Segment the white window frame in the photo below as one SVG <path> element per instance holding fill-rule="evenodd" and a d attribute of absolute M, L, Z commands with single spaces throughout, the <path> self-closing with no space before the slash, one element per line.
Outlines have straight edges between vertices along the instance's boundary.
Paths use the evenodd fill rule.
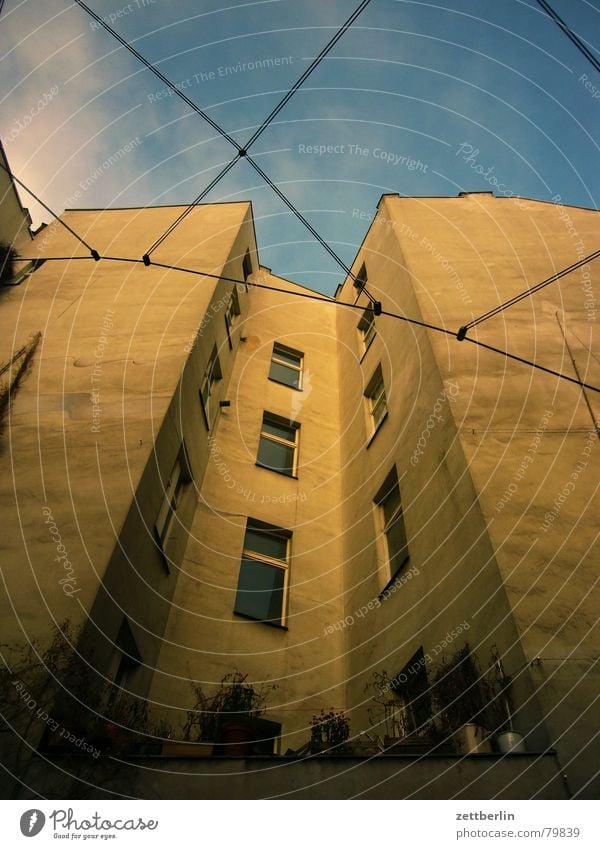
<path fill-rule="evenodd" d="M 374 499 L 375 508 L 377 512 L 378 538 L 380 542 L 378 550 L 383 567 L 381 575 L 382 592 L 395 577 L 403 570 L 410 558 L 410 552 L 408 544 L 408 537 L 402 504 L 402 496 L 395 465 L 386 478 Z M 407 555 L 403 562 L 393 571 L 388 534 L 399 519 L 402 523 Z M 390 518 L 386 522 L 384 505 L 390 497 L 395 488 L 398 493 L 398 505 Z"/>
<path fill-rule="evenodd" d="M 378 365 L 373 374 L 364 392 L 370 419 L 372 435 L 376 433 L 387 416 L 388 409 L 387 404 L 387 398 L 381 365 Z M 380 408 L 380 412 L 376 411 Z"/>
<path fill-rule="evenodd" d="M 283 381 L 274 378 L 269 375 L 269 379 L 293 389 L 301 391 L 303 379 L 304 353 L 288 347 L 275 341 L 271 358 L 271 364 L 274 363 L 298 372 L 298 386 L 296 387 Z M 277 356 L 278 350 L 282 353 L 298 359 L 298 365 L 292 364 Z"/>
<path fill-rule="evenodd" d="M 290 531 L 274 526 L 266 525 L 265 523 L 248 520 L 246 530 L 266 536 L 271 536 L 285 540 L 286 547 L 285 560 L 280 560 L 245 547 L 245 537 L 240 564 L 244 559 L 248 559 L 281 569 L 284 573 L 284 580 L 282 594 L 282 606 L 280 620 L 282 628 L 286 626 L 288 607 L 289 579 L 291 544 L 292 535 Z M 272 624 L 269 620 L 254 619 L 254 621 Z M 240 611 L 236 611 L 240 615 L 252 617 Z"/>
<path fill-rule="evenodd" d="M 260 467 L 288 477 L 297 478 L 298 458 L 299 434 L 300 427 L 299 423 L 283 419 L 275 414 L 264 412 L 261 424 L 261 429 L 259 439 L 259 451 L 260 449 L 260 440 L 265 439 L 293 448 L 293 462 L 291 474 L 265 465 L 257 460 L 257 463 Z M 294 432 L 294 441 L 288 440 L 263 430 L 265 420 L 276 426 L 288 428 Z"/>

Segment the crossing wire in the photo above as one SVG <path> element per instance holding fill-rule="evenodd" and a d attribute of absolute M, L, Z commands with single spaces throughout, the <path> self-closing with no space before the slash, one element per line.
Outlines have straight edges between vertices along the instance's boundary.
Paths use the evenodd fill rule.
<path fill-rule="evenodd" d="M 272 111 L 255 132 L 244 146 L 246 150 L 254 143 L 272 122 L 277 115 L 301 86 L 347 30 L 355 21 L 364 10 L 371 0 L 364 0 L 320 52 L 310 65 L 276 107 Z"/>
<path fill-rule="evenodd" d="M 550 5 L 544 0 L 537 0 L 538 4 L 558 25 L 577 48 L 592 65 L 596 71 L 600 71 L 600 63 L 596 57 L 591 53 L 587 47 L 560 17 Z"/>
<path fill-rule="evenodd" d="M 147 250 L 143 256 L 144 264 L 149 265 L 151 255 L 188 215 L 192 210 L 219 182 L 232 167 L 244 156 L 249 162 L 273 189 L 292 212 L 344 270 L 348 275 L 353 276 L 341 259 L 283 194 L 247 154 L 247 148 L 260 136 L 342 36 L 372 0 L 363 0 L 296 82 L 248 141 L 245 147 L 241 147 L 223 128 L 181 91 L 147 59 L 81 0 L 74 1 L 118 41 L 178 96 L 236 148 L 236 155 L 197 197 Z M 370 293 L 366 292 L 367 296 L 374 302 Z"/>
<path fill-rule="evenodd" d="M 178 96 L 194 111 L 210 124 L 216 132 L 217 132 L 239 151 L 240 147 L 238 143 L 207 114 L 180 90 L 150 62 L 141 54 L 125 39 L 81 0 L 74 0 L 78 5 L 110 34 L 145 66 L 149 70 L 156 76 L 171 90 Z"/>
<path fill-rule="evenodd" d="M 435 331 L 456 338 L 456 333 L 445 328 L 402 315 L 383 310 L 377 314 L 373 308 L 342 302 L 328 297 L 306 292 L 296 292 L 262 283 L 250 281 L 159 262 L 151 262 L 152 267 L 175 271 L 241 285 L 251 288 L 256 288 L 345 308 L 363 311 L 370 309 L 376 314 Z M 466 336 L 465 340 L 480 347 L 561 379 L 596 392 L 600 392 L 600 388 L 541 365 L 532 361 Z M 101 258 L 106 261 L 142 264 L 144 260 L 133 258 L 105 256 Z M 46 261 L 63 261 L 70 258 L 57 257 L 55 258 L 46 258 Z M 90 259 L 87 257 L 74 257 L 71 259 Z"/>
<path fill-rule="evenodd" d="M 553 282 L 558 280 L 585 265 L 600 257 L 600 249 L 594 252 L 537 284 L 522 292 L 505 302 L 492 309 L 465 325 L 462 329 L 466 330 L 479 324 L 488 319 L 509 308 L 509 307 L 534 294 Z"/>
<path fill-rule="evenodd" d="M 82 244 L 89 250 L 92 258 L 96 261 L 100 259 L 98 252 L 94 249 L 66 223 L 48 206 L 25 184 L 18 178 L 14 175 L 10 169 L 0 162 L 0 167 L 8 174 L 10 179 L 15 182 L 25 190 L 30 195 L 66 229 Z"/>

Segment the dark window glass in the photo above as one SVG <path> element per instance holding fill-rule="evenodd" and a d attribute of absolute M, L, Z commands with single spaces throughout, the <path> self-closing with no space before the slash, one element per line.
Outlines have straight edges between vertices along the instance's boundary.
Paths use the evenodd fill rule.
<path fill-rule="evenodd" d="M 246 532 L 244 546 L 245 549 L 276 559 L 286 561 L 287 541 L 285 537 L 274 534 L 267 533 L 258 529 L 248 528 Z"/>
<path fill-rule="evenodd" d="M 385 536 L 390 574 L 392 580 L 409 558 L 409 552 L 405 525 L 401 501 L 401 494 L 396 470 L 394 466 L 374 500 L 383 514 L 383 531 Z"/>
<path fill-rule="evenodd" d="M 276 359 L 298 368 L 301 366 L 302 357 L 298 354 L 296 354 L 281 347 L 282 346 L 275 345 L 273 355 Z"/>
<path fill-rule="evenodd" d="M 285 384 L 294 388 L 298 388 L 300 383 L 300 371 L 296 369 L 290 368 L 278 362 L 272 361 L 270 369 L 269 376 L 272 379 Z"/>
<path fill-rule="evenodd" d="M 283 606 L 283 595 L 285 575 L 284 569 L 247 557 L 243 557 L 241 565 L 235 605 L 235 611 L 259 620 L 280 624 Z"/>
<path fill-rule="evenodd" d="M 382 503 L 384 514 L 384 519 L 386 527 L 390 522 L 398 509 L 401 505 L 400 494 L 398 484 L 395 484 L 386 496 L 385 499 Z"/>
<path fill-rule="evenodd" d="M 391 577 L 393 577 L 405 563 L 409 556 L 405 527 L 402 510 L 399 510 L 386 529 L 386 536 L 390 566 Z"/>
<path fill-rule="evenodd" d="M 249 251 L 246 251 L 243 261 L 242 267 L 244 280 L 246 281 L 252 272 L 252 264 Z"/>
<path fill-rule="evenodd" d="M 290 475 L 294 475 L 294 455 L 295 451 L 294 447 L 285 445 L 282 443 L 276 442 L 261 436 L 258 454 L 258 462 L 262 465 L 274 470 Z"/>
<path fill-rule="evenodd" d="M 295 442 L 295 428 L 279 424 L 275 422 L 267 420 L 263 420 L 262 431 L 276 436 L 282 439 L 284 439 L 290 442 Z"/>
<path fill-rule="evenodd" d="M 403 703 L 407 716 L 409 731 L 418 731 L 423 732 L 432 715 L 427 672 L 423 651 L 420 647 L 403 669 L 392 682 L 392 690 Z"/>

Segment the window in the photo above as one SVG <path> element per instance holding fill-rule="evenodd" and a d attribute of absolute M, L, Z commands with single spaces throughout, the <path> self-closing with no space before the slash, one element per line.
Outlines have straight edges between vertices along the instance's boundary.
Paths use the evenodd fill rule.
<path fill-rule="evenodd" d="M 367 272 L 365 263 L 363 263 L 354 281 L 354 287 L 360 291 L 364 289 L 368 281 Z"/>
<path fill-rule="evenodd" d="M 210 400 L 213 390 L 213 384 L 222 378 L 222 374 L 216 347 L 214 345 L 200 388 L 200 400 L 206 426 L 209 430 L 211 426 L 211 407 Z"/>
<path fill-rule="evenodd" d="M 277 472 L 295 477 L 297 461 L 297 451 L 299 424 L 291 422 L 270 413 L 264 413 L 257 459 L 257 464 Z"/>
<path fill-rule="evenodd" d="M 225 323 L 230 350 L 233 346 L 231 336 L 231 332 L 236 316 L 240 315 L 239 300 L 235 286 L 230 293 L 230 298 L 225 309 Z"/>
<path fill-rule="evenodd" d="M 375 434 L 387 414 L 387 404 L 382 372 L 380 366 L 378 366 L 370 381 L 364 393 L 367 401 L 369 413 L 372 421 L 372 430 Z"/>
<path fill-rule="evenodd" d="M 252 264 L 249 250 L 247 250 L 244 257 L 242 265 L 243 278 L 246 282 L 252 273 Z"/>
<path fill-rule="evenodd" d="M 432 711 L 428 680 L 424 654 L 421 646 L 401 671 L 391 680 L 391 688 L 397 700 L 397 709 L 393 712 L 394 736 L 403 737 L 415 732 L 424 734 L 431 719 Z"/>
<path fill-rule="evenodd" d="M 127 618 L 123 618 L 115 643 L 117 650 L 117 666 L 113 681 L 114 685 L 109 694 L 109 701 L 112 702 L 119 697 L 121 690 L 126 689 L 132 675 L 139 667 L 142 662 L 142 658 Z"/>
<path fill-rule="evenodd" d="M 387 579 L 386 586 L 394 579 L 409 559 L 409 553 L 398 479 L 395 466 L 388 476 L 375 498 L 375 503 L 380 513 L 380 525 L 385 538 L 387 562 Z"/>
<path fill-rule="evenodd" d="M 287 347 L 275 342 L 273 350 L 269 375 L 270 379 L 275 381 L 297 389 L 301 388 L 303 361 L 303 354 Z"/>
<path fill-rule="evenodd" d="M 192 478 L 186 458 L 185 446 L 183 444 L 164 488 L 162 502 L 155 523 L 155 531 L 161 548 L 164 552 L 174 524 L 174 518 L 186 485 L 191 482 Z"/>
<path fill-rule="evenodd" d="M 363 347 L 363 352 L 366 352 L 376 334 L 374 314 L 372 309 L 366 309 L 358 325 L 358 329 L 360 333 Z"/>
<path fill-rule="evenodd" d="M 289 575 L 289 550 L 291 534 L 287 531 L 249 518 L 245 536 L 234 611 L 250 618 L 276 625 L 283 625 L 286 613 L 286 599 Z"/>

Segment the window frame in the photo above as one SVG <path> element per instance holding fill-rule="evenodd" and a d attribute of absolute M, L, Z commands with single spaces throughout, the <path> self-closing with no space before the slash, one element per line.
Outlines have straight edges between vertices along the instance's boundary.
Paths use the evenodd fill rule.
<path fill-rule="evenodd" d="M 248 517 L 240 560 L 240 570 L 238 574 L 238 582 L 234 604 L 234 614 L 265 624 L 287 630 L 288 603 L 292 532 L 286 529 L 257 520 Z M 281 592 L 281 610 L 278 622 L 271 619 L 261 619 L 251 614 L 237 608 L 237 596 L 242 568 L 244 560 L 250 560 L 256 563 L 272 568 L 277 568 L 283 571 L 283 586 Z M 246 540 L 249 531 L 267 537 L 274 537 L 279 540 L 285 540 L 285 559 L 280 559 L 264 554 L 246 546 Z"/>
<path fill-rule="evenodd" d="M 353 281 L 354 287 L 360 292 L 362 292 L 366 286 L 368 282 L 368 276 L 366 266 L 366 262 L 363 262 L 358 273 Z"/>
<path fill-rule="evenodd" d="M 394 464 L 373 500 L 377 511 L 379 531 L 378 537 L 381 541 L 380 554 L 385 554 L 384 561 L 384 575 L 383 586 L 380 592 L 380 597 L 385 595 L 387 589 L 404 569 L 410 560 L 410 553 L 408 536 L 402 503 L 402 498 L 396 466 Z M 390 532 L 400 523 L 404 544 L 392 557 L 389 536 Z M 396 491 L 398 503 L 390 517 L 386 519 L 385 512 L 385 504 Z M 393 566 L 393 561 L 401 552 L 406 552 L 400 563 Z"/>
<path fill-rule="evenodd" d="M 299 436 L 300 424 L 272 413 L 265 411 L 262 418 L 257 455 L 256 465 L 260 467 L 291 478 L 297 478 L 299 446 Z M 259 460 L 261 441 L 264 439 L 293 449 L 293 454 L 292 471 L 289 473 L 281 469 L 274 468 Z M 294 432 L 294 441 L 288 440 L 271 433 L 263 431 L 265 423 L 270 423 L 277 427 L 287 428 Z"/>
<path fill-rule="evenodd" d="M 398 703 L 398 712 L 402 715 L 403 723 L 407 730 L 406 737 L 416 734 L 422 734 L 432 715 L 431 687 L 422 646 L 421 645 L 396 676 L 390 681 L 390 689 Z"/>
<path fill-rule="evenodd" d="M 193 478 L 187 457 L 185 443 L 182 444 L 165 483 L 161 482 L 162 496 L 161 503 L 154 522 L 154 530 L 157 543 L 165 558 L 168 567 L 166 555 L 173 529 L 175 516 L 189 484 L 193 482 Z M 164 511 L 164 519 L 160 519 Z"/>
<path fill-rule="evenodd" d="M 214 345 L 204 374 L 199 389 L 199 395 L 201 407 L 206 428 L 210 431 L 212 424 L 210 414 L 210 399 L 213 393 L 213 384 L 222 379 L 222 373 L 216 345 Z"/>
<path fill-rule="evenodd" d="M 388 415 L 387 396 L 381 363 L 376 368 L 364 391 L 371 430 L 371 438 L 373 438 L 378 431 Z M 380 404 L 382 404 L 383 410 L 379 418 L 376 418 L 375 411 Z"/>
<path fill-rule="evenodd" d="M 357 327 L 358 330 L 361 335 L 361 341 L 363 348 L 363 355 L 366 353 L 377 334 L 375 323 L 375 316 L 372 309 L 366 308 Z"/>
<path fill-rule="evenodd" d="M 274 342 L 270 363 L 270 369 L 268 377 L 272 381 L 288 387 L 297 391 L 302 391 L 303 385 L 304 359 L 304 353 L 278 342 Z M 290 369 L 298 372 L 298 387 L 272 376 L 270 372 L 273 363 Z M 298 366 L 289 363 L 282 359 L 277 357 L 278 352 L 277 349 L 283 354 L 288 356 L 297 358 L 299 362 Z"/>
<path fill-rule="evenodd" d="M 235 320 L 235 318 L 241 314 L 238 295 L 235 286 L 234 286 L 231 291 L 229 299 L 225 307 L 224 314 L 224 318 L 229 348 L 233 349 L 232 331 Z"/>

